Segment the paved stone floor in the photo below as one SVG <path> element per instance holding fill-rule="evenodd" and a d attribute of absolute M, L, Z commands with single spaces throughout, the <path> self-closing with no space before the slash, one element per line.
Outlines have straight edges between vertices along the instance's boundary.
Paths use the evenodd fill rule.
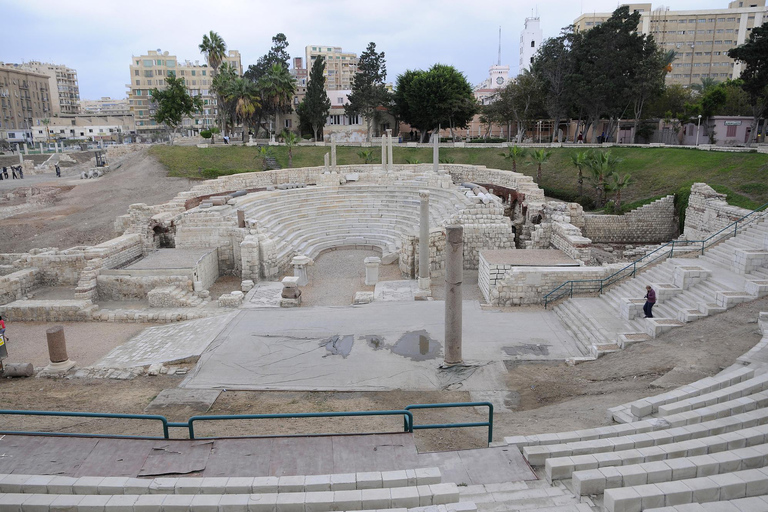
<path fill-rule="evenodd" d="M 236 313 L 231 313 L 213 317 L 147 328 L 124 344 L 114 349 L 93 367 L 126 368 L 144 366 L 157 363 L 169 363 L 200 355 L 217 335 L 221 332 L 234 317 Z"/>
<path fill-rule="evenodd" d="M 346 390 L 351 391 L 460 389 L 470 391 L 505 390 L 506 361 L 559 359 L 581 355 L 572 337 L 567 333 L 554 313 L 540 309 L 523 309 L 510 313 L 482 310 L 476 301 L 464 301 L 464 358 L 469 366 L 447 370 L 438 369 L 443 357 L 444 323 L 444 301 L 416 302 L 374 302 L 363 306 L 302 308 L 270 310 L 262 309 L 241 310 L 204 353 L 196 367 L 182 383 L 182 387 L 257 390 Z"/>

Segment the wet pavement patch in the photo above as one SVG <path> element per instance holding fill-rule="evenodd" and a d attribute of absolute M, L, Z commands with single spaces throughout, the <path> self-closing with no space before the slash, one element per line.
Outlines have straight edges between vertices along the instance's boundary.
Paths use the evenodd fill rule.
<path fill-rule="evenodd" d="M 549 355 L 549 349 L 550 345 L 542 344 L 523 344 L 521 345 L 503 347 L 503 351 L 509 356 L 526 355 L 532 355 L 545 356 Z"/>
<path fill-rule="evenodd" d="M 416 361 L 422 361 L 436 358 L 440 355 L 442 347 L 440 343 L 430 337 L 426 330 L 415 331 L 407 332 L 391 347 L 391 351 L 396 354 L 410 359 Z"/>
<path fill-rule="evenodd" d="M 354 342 L 354 335 L 343 335 L 345 336 L 335 335 L 326 340 L 321 341 L 320 345 L 325 347 L 328 352 L 322 357 L 326 357 L 330 355 L 340 355 L 345 359 L 351 352 Z"/>

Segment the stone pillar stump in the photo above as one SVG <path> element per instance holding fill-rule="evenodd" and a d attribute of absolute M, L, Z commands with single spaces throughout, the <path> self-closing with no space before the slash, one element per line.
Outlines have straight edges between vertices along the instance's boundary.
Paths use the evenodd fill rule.
<path fill-rule="evenodd" d="M 373 286 L 378 282 L 379 268 L 381 262 L 381 258 L 377 257 L 367 257 L 363 260 L 366 268 L 365 285 L 369 286 Z"/>

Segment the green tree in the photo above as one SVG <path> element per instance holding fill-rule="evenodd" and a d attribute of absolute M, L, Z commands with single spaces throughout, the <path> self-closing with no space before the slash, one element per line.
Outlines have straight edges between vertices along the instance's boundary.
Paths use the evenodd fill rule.
<path fill-rule="evenodd" d="M 314 137 L 314 141 L 318 141 L 318 132 L 322 135 L 322 131 L 326 123 L 331 104 L 324 87 L 325 80 L 324 76 L 325 68 L 325 60 L 323 56 L 318 56 L 313 63 L 309 75 L 305 98 L 297 108 L 297 112 L 302 123 L 312 127 Z"/>
<path fill-rule="evenodd" d="M 572 101 L 569 79 L 574 69 L 575 64 L 571 46 L 574 39 L 573 26 L 564 29 L 558 37 L 545 40 L 539 48 L 531 67 L 531 71 L 542 85 L 544 93 L 544 106 L 549 117 L 554 120 L 553 125 L 555 129 L 552 134 L 552 143 L 559 134 L 560 120 L 566 117 Z"/>
<path fill-rule="evenodd" d="M 608 186 L 609 190 L 615 192 L 614 207 L 617 213 L 621 211 L 621 191 L 627 188 L 633 183 L 629 174 L 626 174 L 622 176 L 615 172 L 612 176 L 612 183 Z"/>
<path fill-rule="evenodd" d="M 511 123 L 515 122 L 517 134 L 514 140 L 518 143 L 522 143 L 527 130 L 536 118 L 545 115 L 543 104 L 543 89 L 540 80 L 533 74 L 526 70 L 513 81 L 507 84 L 498 94 L 498 98 L 494 104 L 497 108 L 496 115 L 500 122 L 506 123 L 508 127 L 507 133 L 511 135 Z"/>
<path fill-rule="evenodd" d="M 537 184 L 541 185 L 542 179 L 542 165 L 547 163 L 553 152 L 549 150 L 543 149 L 537 149 L 533 151 L 530 156 L 532 163 L 537 164 L 537 178 L 536 180 Z"/>
<path fill-rule="evenodd" d="M 199 46 L 199 50 L 204 56 L 210 68 L 212 81 L 214 80 L 226 54 L 227 46 L 225 42 L 218 33 L 211 30 L 208 34 L 203 35 L 202 43 Z M 216 96 L 218 109 L 218 116 L 224 130 L 226 130 L 224 117 L 222 113 L 221 102 L 221 95 L 214 90 Z"/>
<path fill-rule="evenodd" d="M 500 153 L 499 155 L 512 162 L 512 171 L 517 173 L 517 162 L 523 160 L 528 154 L 528 149 L 515 145 L 511 146 L 513 147 L 509 147 L 507 153 Z"/>
<path fill-rule="evenodd" d="M 641 119 L 646 103 L 652 99 L 661 95 L 664 89 L 667 70 L 675 58 L 675 51 L 664 52 L 658 49 L 653 38 L 642 38 L 640 56 L 635 78 L 629 85 L 629 89 L 633 102 L 634 112 L 632 132 L 634 140 L 635 143 L 638 135 L 638 124 Z"/>
<path fill-rule="evenodd" d="M 584 182 L 583 170 L 587 165 L 589 157 L 589 151 L 579 151 L 571 154 L 571 161 L 573 165 L 577 168 L 578 172 L 578 195 L 581 196 L 583 195 L 583 180 Z"/>
<path fill-rule="evenodd" d="M 690 89 L 697 92 L 701 94 L 705 93 L 716 86 L 720 82 L 715 79 L 710 77 L 701 78 L 699 83 L 695 83 L 690 85 Z"/>
<path fill-rule="evenodd" d="M 250 65 L 244 75 L 248 79 L 257 84 L 263 77 L 269 73 L 273 65 L 280 64 L 287 70 L 289 67 L 290 56 L 287 51 L 289 44 L 284 33 L 279 33 L 272 37 L 272 46 L 269 51 L 258 59 L 256 64 Z"/>
<path fill-rule="evenodd" d="M 237 70 L 230 64 L 225 62 L 220 65 L 217 73 L 212 77 L 211 84 L 211 88 L 217 99 L 217 106 L 218 116 L 222 126 L 221 132 L 227 133 L 227 124 L 234 124 L 235 115 L 234 108 L 235 106 L 233 102 L 228 100 L 225 93 L 233 81 L 238 78 Z"/>
<path fill-rule="evenodd" d="M 279 63 L 275 63 L 261 79 L 258 83 L 257 86 L 261 92 L 262 100 L 262 105 L 270 115 L 274 116 L 274 132 L 280 128 L 279 117 L 281 113 L 291 113 L 291 104 L 296 88 L 296 80 L 289 72 L 287 68 L 283 66 Z"/>
<path fill-rule="evenodd" d="M 345 106 L 345 113 L 350 116 L 360 115 L 366 120 L 367 134 L 367 141 L 371 140 L 373 122 L 378 116 L 377 109 L 382 106 L 387 106 L 390 102 L 390 98 L 384 82 L 386 78 L 386 64 L 384 52 L 377 53 L 375 42 L 370 42 L 358 61 L 357 72 L 353 78 L 351 92 L 348 96 L 349 103 Z"/>
<path fill-rule="evenodd" d="M 243 124 L 242 142 L 246 142 L 250 124 L 252 123 L 255 112 L 259 105 L 259 97 L 258 92 L 254 84 L 247 79 L 238 77 L 230 83 L 224 94 L 227 100 L 233 103 L 236 119 Z"/>
<path fill-rule="evenodd" d="M 288 150 L 288 164 L 289 168 L 292 167 L 292 152 L 293 148 L 297 146 L 299 139 L 298 135 L 295 133 L 286 129 L 282 132 L 282 136 Z"/>
<path fill-rule="evenodd" d="M 153 89 L 150 92 L 152 100 L 156 105 L 156 111 L 153 118 L 157 123 L 165 125 L 169 131 L 170 143 L 172 144 L 177 130 L 185 117 L 191 117 L 197 112 L 201 112 L 203 105 L 202 99 L 198 96 L 192 97 L 187 90 L 184 79 L 170 76 L 165 78 L 166 86 L 165 90 Z"/>
<path fill-rule="evenodd" d="M 753 106 L 752 111 L 753 118 L 749 146 L 757 139 L 757 125 L 759 121 L 765 114 L 768 107 L 768 57 L 768 21 L 759 27 L 753 28 L 747 41 L 743 44 L 728 51 L 728 56 L 741 62 L 746 65 L 740 76 L 743 90 L 748 93 Z"/>
<path fill-rule="evenodd" d="M 214 144 L 215 144 L 215 135 L 220 133 L 221 131 L 218 127 L 214 126 L 213 126 L 208 130 L 211 134 L 211 143 Z"/>
<path fill-rule="evenodd" d="M 608 151 L 594 151 L 589 153 L 589 157 L 587 161 L 587 165 L 591 172 L 590 180 L 596 192 L 596 206 L 599 208 L 605 204 L 606 192 L 609 178 L 613 175 L 617 167 L 621 160 L 613 155 Z"/>
<path fill-rule="evenodd" d="M 421 130 L 422 140 L 427 129 L 436 129 L 440 126 L 449 128 L 453 139 L 455 128 L 465 128 L 478 110 L 478 106 L 474 98 L 471 86 L 464 75 L 451 66 L 436 63 L 427 71 L 407 72 L 398 78 L 398 87 L 403 89 L 394 96 L 395 104 L 401 100 L 401 104 L 395 108 L 402 120 Z"/>

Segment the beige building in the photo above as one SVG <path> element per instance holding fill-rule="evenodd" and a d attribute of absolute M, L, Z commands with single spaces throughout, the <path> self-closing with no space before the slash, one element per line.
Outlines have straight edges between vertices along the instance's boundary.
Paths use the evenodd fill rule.
<path fill-rule="evenodd" d="M 33 127 L 31 131 L 33 140 L 37 144 L 65 140 L 123 142 L 128 135 L 135 131 L 135 124 L 133 115 L 81 115 L 53 117 L 45 120 L 35 118 Z"/>
<path fill-rule="evenodd" d="M 77 71 L 64 65 L 38 62 L 39 61 L 22 62 L 21 67 L 37 73 L 43 74 L 49 76 L 49 85 L 52 107 L 52 115 L 56 115 L 63 114 L 67 115 L 78 114 L 80 111 L 80 98 Z"/>
<path fill-rule="evenodd" d="M 161 89 L 165 88 L 165 77 L 174 76 L 184 79 L 190 94 L 194 96 L 201 96 L 204 104 L 202 113 L 198 114 L 192 119 L 183 119 L 182 131 L 197 133 L 216 124 L 217 109 L 215 96 L 210 91 L 212 77 L 210 68 L 205 62 L 195 61 L 180 61 L 176 56 L 159 50 L 149 51 L 144 55 L 132 57 L 130 68 L 130 83 L 126 85 L 129 89 L 128 94 L 129 107 L 135 118 L 136 129 L 139 134 L 161 129 L 153 118 L 155 111 L 151 99 L 150 91 L 155 88 Z M 235 68 L 239 76 L 243 74 L 240 52 L 236 50 L 230 50 L 223 60 Z"/>
<path fill-rule="evenodd" d="M 97 100 L 81 100 L 80 103 L 81 113 L 88 115 L 107 115 L 118 116 L 131 115 L 128 99 L 113 99 L 109 97 L 102 97 Z"/>
<path fill-rule="evenodd" d="M 324 56 L 326 64 L 325 73 L 326 81 L 325 86 L 326 90 L 350 90 L 352 87 L 353 77 L 357 70 L 358 59 L 357 54 L 351 53 L 343 52 L 341 47 L 333 47 L 318 45 L 311 45 L 305 47 L 306 63 L 306 69 L 311 70 L 313 63 L 318 56 Z"/>
<path fill-rule="evenodd" d="M 676 56 L 671 72 L 667 74 L 667 84 L 680 84 L 686 86 L 699 82 L 703 78 L 711 78 L 718 81 L 739 77 L 743 67 L 727 56 L 728 50 L 744 43 L 753 28 L 762 25 L 766 18 L 766 0 L 737 0 L 729 3 L 727 9 L 674 11 L 661 7 L 654 10 L 651 3 L 637 4 L 627 4 L 631 11 L 639 11 L 641 15 L 639 29 L 644 34 L 652 35 L 662 50 L 675 50 Z M 573 23 L 578 31 L 588 30 L 609 18 L 611 13 L 592 13 L 579 16 Z"/>
<path fill-rule="evenodd" d="M 17 65 L 0 63 L 0 138 L 13 142 L 18 142 L 31 138 L 31 130 L 34 118 L 45 118 L 51 116 L 52 111 L 51 96 L 49 85 L 49 76 L 21 69 Z"/>

